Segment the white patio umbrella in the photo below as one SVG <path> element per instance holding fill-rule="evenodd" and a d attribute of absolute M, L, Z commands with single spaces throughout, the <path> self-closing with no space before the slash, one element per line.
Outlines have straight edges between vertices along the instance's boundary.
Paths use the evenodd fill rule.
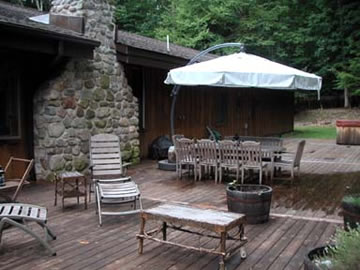
<path fill-rule="evenodd" d="M 299 89 L 320 91 L 322 82 L 322 78 L 314 74 L 309 73 L 271 61 L 267 59 L 254 55 L 241 52 L 190 65 L 185 66 L 169 70 L 165 83 L 178 85 L 189 86 L 203 85 L 225 87 L 248 88 L 262 88 L 292 90 Z"/>
<path fill-rule="evenodd" d="M 320 99 L 320 91 L 322 83 L 322 78 L 314 74 L 309 73 L 271 61 L 261 57 L 243 52 L 220 57 L 199 63 L 192 64 L 195 60 L 209 52 L 219 48 L 233 46 L 242 47 L 243 45 L 239 43 L 223 43 L 225 44 L 216 45 L 201 52 L 197 55 L 185 66 L 173 69 L 169 71 L 164 84 L 174 84 L 175 86 L 172 91 L 173 100 L 172 100 L 170 120 L 171 128 L 171 134 L 174 135 L 174 120 L 176 97 L 181 86 L 198 86 L 202 85 L 223 87 L 246 88 L 265 88 L 277 90 L 294 90 L 298 89 L 307 90 L 314 90 L 318 92 L 318 99 Z"/>

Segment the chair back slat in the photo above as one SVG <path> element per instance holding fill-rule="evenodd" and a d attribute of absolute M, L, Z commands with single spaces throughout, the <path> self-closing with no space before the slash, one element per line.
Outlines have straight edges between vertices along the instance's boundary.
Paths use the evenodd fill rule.
<path fill-rule="evenodd" d="M 176 150 L 176 145 L 178 140 L 185 137 L 183 136 L 185 135 L 179 134 L 174 134 L 172 137 L 172 141 L 175 147 Z"/>
<path fill-rule="evenodd" d="M 240 144 L 241 160 L 243 165 L 252 166 L 261 166 L 262 162 L 262 159 L 261 146 L 260 142 L 248 141 L 246 141 L 241 143 Z"/>
<path fill-rule="evenodd" d="M 298 144 L 296 153 L 294 158 L 293 165 L 295 166 L 299 166 L 301 161 L 302 155 L 304 150 L 305 144 L 305 140 L 301 140 Z"/>
<path fill-rule="evenodd" d="M 193 162 L 196 158 L 195 147 L 195 143 L 193 139 L 183 138 L 181 138 L 177 140 L 177 143 L 176 152 L 178 160 L 182 162 Z"/>
<path fill-rule="evenodd" d="M 218 161 L 218 156 L 217 151 L 216 142 L 208 139 L 202 139 L 197 141 L 197 151 L 199 158 L 199 162 L 202 163 L 214 164 L 215 163 Z"/>
<path fill-rule="evenodd" d="M 92 168 L 94 176 L 111 175 L 120 175 L 123 173 L 122 168 L 122 162 L 120 146 L 119 137 L 115 135 L 111 134 L 99 134 L 91 137 L 90 142 L 90 157 L 93 168 Z"/>
<path fill-rule="evenodd" d="M 220 159 L 220 163 L 230 165 L 235 165 L 239 164 L 239 153 L 238 144 L 235 142 L 231 140 L 222 140 L 224 141 L 219 141 Z"/>

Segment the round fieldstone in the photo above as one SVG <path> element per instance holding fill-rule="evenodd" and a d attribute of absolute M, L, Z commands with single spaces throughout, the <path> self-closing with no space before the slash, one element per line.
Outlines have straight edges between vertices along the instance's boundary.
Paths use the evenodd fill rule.
<path fill-rule="evenodd" d="M 95 116 L 95 112 L 92 110 L 88 109 L 86 112 L 85 117 L 87 119 L 93 119 Z"/>
<path fill-rule="evenodd" d="M 73 163 L 73 167 L 74 165 L 75 170 L 80 171 L 82 171 L 87 168 L 89 163 L 87 162 L 89 162 L 87 158 L 88 157 L 82 156 L 84 157 L 80 157 L 74 158 Z"/>
<path fill-rule="evenodd" d="M 98 128 L 105 128 L 107 123 L 106 120 L 98 120 L 96 121 L 95 122 L 95 126 Z"/>
<path fill-rule="evenodd" d="M 94 80 L 86 80 L 84 83 L 85 88 L 89 89 L 93 89 L 95 86 Z"/>
<path fill-rule="evenodd" d="M 64 132 L 65 131 L 65 127 L 63 123 L 53 123 L 49 125 L 48 129 L 48 133 L 50 137 L 54 137 L 57 138 L 61 136 Z"/>
<path fill-rule="evenodd" d="M 60 171 L 64 169 L 65 164 L 65 160 L 64 160 L 62 155 L 54 155 L 50 157 L 49 164 L 49 168 L 53 171 Z"/>
<path fill-rule="evenodd" d="M 127 118 L 121 118 L 119 122 L 119 124 L 121 127 L 125 127 L 129 126 L 129 122 Z"/>
<path fill-rule="evenodd" d="M 93 99 L 96 101 L 101 101 L 105 99 L 105 91 L 99 88 L 97 88 L 93 93 Z"/>
<path fill-rule="evenodd" d="M 82 108 L 78 108 L 76 113 L 77 117 L 83 117 L 85 114 L 83 109 Z"/>
<path fill-rule="evenodd" d="M 110 115 L 110 109 L 105 107 L 103 108 L 101 108 L 96 111 L 96 116 L 101 119 L 107 117 L 111 116 Z"/>

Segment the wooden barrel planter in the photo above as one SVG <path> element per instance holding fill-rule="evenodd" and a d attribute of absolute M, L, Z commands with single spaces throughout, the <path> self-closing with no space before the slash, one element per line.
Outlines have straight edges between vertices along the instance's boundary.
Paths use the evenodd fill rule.
<path fill-rule="evenodd" d="M 246 219 L 248 224 L 257 224 L 267 222 L 269 218 L 270 209 L 272 193 L 272 188 L 268 186 L 262 185 L 228 185 L 226 190 L 227 194 L 227 200 L 228 210 L 232 212 L 241 213 L 246 214 Z"/>
<path fill-rule="evenodd" d="M 357 195 L 348 195 L 343 198 L 342 203 L 342 209 L 344 221 L 344 228 L 346 229 L 351 228 L 353 229 L 359 226 L 360 222 L 360 205 L 358 204 L 352 203 L 351 197 L 355 198 L 353 197 L 359 198 L 360 194 L 355 194 Z"/>
<path fill-rule="evenodd" d="M 337 133 L 336 142 L 337 144 L 348 145 L 360 145 L 360 120 L 337 120 L 336 123 L 336 129 Z"/>

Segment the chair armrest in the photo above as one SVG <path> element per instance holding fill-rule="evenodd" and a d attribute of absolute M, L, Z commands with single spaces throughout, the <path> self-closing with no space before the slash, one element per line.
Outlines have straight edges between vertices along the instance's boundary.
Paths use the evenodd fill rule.
<path fill-rule="evenodd" d="M 123 167 L 127 168 L 131 165 L 133 164 L 131 163 L 123 163 L 122 166 Z"/>

